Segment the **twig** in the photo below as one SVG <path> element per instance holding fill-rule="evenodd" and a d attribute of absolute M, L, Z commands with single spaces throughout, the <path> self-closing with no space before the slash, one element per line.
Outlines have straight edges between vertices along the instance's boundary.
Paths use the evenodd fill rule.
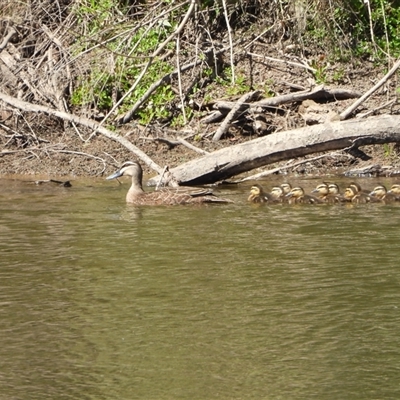
<path fill-rule="evenodd" d="M 392 105 L 392 104 L 396 103 L 397 99 L 393 99 L 389 101 L 380 106 L 361 114 L 359 114 L 358 113 L 357 118 L 363 118 L 367 117 L 367 116 L 375 113 L 375 112 Z"/>
<path fill-rule="evenodd" d="M 87 143 L 87 140 L 84 139 L 80 133 L 75 123 L 73 122 L 71 122 L 72 125 L 77 134 L 81 140 L 82 142 Z"/>
<path fill-rule="evenodd" d="M 344 120 L 348 118 L 351 113 L 361 104 L 366 101 L 368 97 L 369 97 L 378 89 L 385 83 L 387 82 L 389 78 L 393 75 L 400 66 L 400 57 L 388 73 L 375 85 L 362 96 L 354 103 L 344 111 L 340 114 L 340 120 Z"/>
<path fill-rule="evenodd" d="M 225 119 L 215 133 L 212 139 L 214 141 L 218 141 L 222 136 L 228 128 L 229 125 L 238 113 L 242 105 L 248 100 L 250 100 L 260 94 L 260 91 L 255 91 L 244 94 L 238 101 L 237 101 L 235 105 L 227 115 Z"/>
<path fill-rule="evenodd" d="M 95 159 L 102 162 L 103 164 L 103 170 L 98 174 L 101 175 L 103 174 L 105 170 L 107 165 L 105 160 L 103 158 L 86 153 L 77 151 L 68 150 L 64 150 L 50 149 L 47 148 L 39 150 L 48 151 L 55 153 L 61 153 L 78 155 Z"/>
<path fill-rule="evenodd" d="M 176 44 L 176 57 L 177 63 L 178 83 L 179 93 L 181 104 L 181 105 L 183 120 L 184 126 L 187 123 L 185 107 L 184 102 L 184 98 L 182 90 L 182 88 L 181 71 L 179 58 L 180 46 L 180 37 L 181 36 L 177 35 Z"/>
<path fill-rule="evenodd" d="M 119 163 L 116 159 L 115 157 L 114 157 L 110 154 L 104 151 L 103 152 L 104 154 L 112 159 L 116 166 L 117 165 L 118 167 Z"/>
<path fill-rule="evenodd" d="M 275 26 L 275 24 L 273 24 L 273 25 L 265 29 L 261 34 L 257 35 L 254 39 L 244 46 L 244 48 L 245 50 L 250 47 L 253 43 L 263 36 L 268 32 L 274 28 Z"/>
<path fill-rule="evenodd" d="M 192 150 L 203 155 L 209 154 L 210 153 L 206 151 L 195 146 L 188 142 L 183 138 L 182 137 L 178 137 L 177 139 L 179 143 Z"/>
<path fill-rule="evenodd" d="M 0 122 L 0 127 L 6 131 L 8 132 L 12 132 L 14 135 L 18 135 L 18 132 L 9 127 L 8 126 L 1 123 Z"/>
<path fill-rule="evenodd" d="M 306 69 L 314 73 L 316 72 L 316 69 L 313 68 L 307 65 L 302 64 L 290 61 L 277 59 L 270 57 L 262 55 L 260 55 L 255 53 L 247 52 L 245 53 L 253 57 L 257 57 L 262 58 L 265 60 L 267 60 L 275 62 L 282 63 L 295 66 Z"/>
<path fill-rule="evenodd" d="M 383 1 L 381 1 L 382 14 L 384 23 L 383 22 L 385 32 L 386 46 L 386 53 L 388 57 L 388 67 L 390 64 L 390 58 L 391 60 L 390 53 L 390 47 L 389 43 L 388 30 L 387 26 L 385 9 Z"/>
<path fill-rule="evenodd" d="M 229 41 L 230 53 L 231 74 L 231 84 L 234 85 L 235 83 L 235 74 L 234 63 L 233 50 L 233 46 L 231 30 L 228 13 L 227 9 L 226 0 L 222 0 L 222 1 L 224 12 L 225 19 L 227 27 Z"/>
<path fill-rule="evenodd" d="M 39 142 L 39 141 L 36 135 L 31 126 L 22 113 L 21 115 L 23 119 L 27 125 L 30 131 L 33 138 L 37 145 Z"/>
<path fill-rule="evenodd" d="M 164 175 L 168 170 L 168 166 L 165 166 L 161 174 L 160 175 L 159 179 L 156 186 L 155 190 L 158 190 L 162 182 Z"/>
<path fill-rule="evenodd" d="M 16 32 L 17 31 L 13 28 L 15 27 L 10 27 L 8 34 L 6 35 L 0 45 L 0 52 L 6 47 L 8 43 L 11 38 Z"/>
<path fill-rule="evenodd" d="M 66 187 L 70 187 L 72 186 L 69 180 L 67 181 L 61 181 L 53 179 L 50 179 L 46 180 L 37 180 L 31 183 L 35 183 L 36 185 L 40 185 L 44 183 L 54 183 L 60 186 Z"/>
<path fill-rule="evenodd" d="M 371 11 L 370 0 L 366 0 L 362 1 L 367 5 L 369 20 L 369 24 L 371 39 L 371 41 L 374 47 L 376 53 L 377 49 L 377 46 L 375 40 L 373 28 L 372 14 Z"/>
<path fill-rule="evenodd" d="M 12 154 L 24 152 L 27 150 L 24 149 L 20 149 L 22 150 L 1 150 L 0 153 L 0 157 L 3 157 L 1 156 Z"/>

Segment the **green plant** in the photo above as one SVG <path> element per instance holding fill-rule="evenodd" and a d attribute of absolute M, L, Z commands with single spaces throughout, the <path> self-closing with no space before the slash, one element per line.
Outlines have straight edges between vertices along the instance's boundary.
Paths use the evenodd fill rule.
<path fill-rule="evenodd" d="M 387 52 L 393 57 L 398 57 L 400 53 L 400 5 L 398 0 L 371 0 L 367 2 L 358 0 L 339 0 L 335 2 L 320 2 L 314 1 L 308 2 L 304 10 L 307 14 L 307 21 L 304 32 L 299 35 L 301 44 L 306 47 L 315 46 L 330 53 L 334 52 L 337 58 L 349 59 L 350 54 L 359 57 L 372 57 L 378 61 L 387 61 Z"/>
<path fill-rule="evenodd" d="M 325 57 L 319 57 L 316 61 L 315 59 L 311 61 L 311 67 L 314 68 L 314 75 L 315 79 L 318 84 L 326 83 L 327 81 L 327 76 L 326 71 L 327 73 L 328 66 L 325 60 Z"/>
<path fill-rule="evenodd" d="M 102 30 L 105 25 L 109 23 L 113 20 L 113 16 L 117 10 L 118 2 L 116 3 L 111 0 L 80 0 L 75 3 L 75 7 L 74 12 L 77 17 L 78 21 L 81 25 L 86 27 L 88 34 L 92 34 L 101 30 Z"/>
<path fill-rule="evenodd" d="M 236 83 L 232 84 L 232 71 L 230 67 L 227 67 L 220 76 L 216 76 L 215 81 L 218 84 L 227 88 L 226 92 L 228 96 L 234 96 L 245 93 L 250 91 L 250 87 L 246 83 L 246 77 L 242 74 L 238 73 L 235 77 L 235 82 Z"/>
<path fill-rule="evenodd" d="M 137 30 L 128 40 L 116 39 L 108 43 L 108 47 L 113 53 L 109 53 L 108 59 L 101 58 L 100 50 L 93 58 L 93 64 L 88 73 L 80 78 L 71 96 L 71 103 L 77 106 L 91 105 L 104 112 L 108 112 L 113 106 L 115 101 L 128 92 L 141 72 L 149 54 L 153 53 L 161 41 L 165 40 L 171 29 L 165 24 L 160 24 L 149 30 L 142 28 Z M 167 105 L 176 97 L 169 84 L 164 84 L 153 92 L 149 100 L 137 113 L 142 124 L 148 124 L 154 118 L 164 119 L 171 117 Z M 124 102 L 119 109 L 122 114 L 131 109 L 136 102 L 143 96 L 151 85 L 171 72 L 173 68 L 169 63 L 155 59 L 135 90 L 124 98 Z"/>
<path fill-rule="evenodd" d="M 337 68 L 333 73 L 332 80 L 335 82 L 341 82 L 343 79 L 345 75 L 345 73 L 343 69 L 341 68 Z"/>
<path fill-rule="evenodd" d="M 268 80 L 262 84 L 256 85 L 256 89 L 262 91 L 264 97 L 270 98 L 276 96 L 272 88 L 271 90 L 271 86 L 274 84 L 273 80 Z"/>
<path fill-rule="evenodd" d="M 185 119 L 186 117 L 186 124 L 193 116 L 193 110 L 189 107 L 185 107 L 185 118 L 184 117 L 183 113 L 181 113 L 174 117 L 171 122 L 171 127 L 179 128 L 185 126 Z"/>
<path fill-rule="evenodd" d="M 395 155 L 395 151 L 394 146 L 393 144 L 384 143 L 383 145 L 384 153 L 385 158 L 391 158 Z"/>

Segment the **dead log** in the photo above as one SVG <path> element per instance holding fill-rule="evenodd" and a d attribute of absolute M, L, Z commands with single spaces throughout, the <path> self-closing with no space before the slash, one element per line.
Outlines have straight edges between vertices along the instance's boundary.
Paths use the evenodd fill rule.
<path fill-rule="evenodd" d="M 276 107 L 277 106 L 293 102 L 300 102 L 308 99 L 324 101 L 331 100 L 341 100 L 360 97 L 361 95 L 359 92 L 342 89 L 328 89 L 322 85 L 315 88 L 311 91 L 302 91 L 264 99 L 253 103 L 242 103 L 238 111 L 243 111 L 247 109 L 256 110 L 262 108 Z M 215 103 L 214 108 L 225 114 L 235 107 L 237 103 L 225 101 L 219 101 Z"/>
<path fill-rule="evenodd" d="M 196 185 L 207 184 L 223 180 L 252 169 L 281 161 L 314 153 L 344 149 L 353 150 L 363 145 L 400 142 L 400 116 L 386 116 L 371 117 L 364 120 L 352 120 L 340 122 L 333 122 L 276 133 L 240 144 L 221 149 L 202 157 L 177 166 L 170 171 L 174 177 L 180 184 L 189 185 Z M 156 176 L 149 181 L 148 185 L 155 185 L 158 179 Z"/>

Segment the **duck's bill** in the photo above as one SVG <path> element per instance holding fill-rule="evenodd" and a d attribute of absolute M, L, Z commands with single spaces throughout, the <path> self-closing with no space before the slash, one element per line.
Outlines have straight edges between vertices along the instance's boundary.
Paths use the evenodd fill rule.
<path fill-rule="evenodd" d="M 106 180 L 110 180 L 115 179 L 122 176 L 122 175 L 121 171 L 118 171 L 114 173 L 107 177 L 106 176 Z"/>

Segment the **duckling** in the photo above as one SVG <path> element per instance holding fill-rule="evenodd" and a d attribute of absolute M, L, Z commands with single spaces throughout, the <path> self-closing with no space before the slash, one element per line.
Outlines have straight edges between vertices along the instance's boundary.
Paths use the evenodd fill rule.
<path fill-rule="evenodd" d="M 335 203 L 344 201 L 344 197 L 343 196 L 340 192 L 339 186 L 335 183 L 329 183 L 328 187 L 329 191 L 329 197 L 333 197 Z"/>
<path fill-rule="evenodd" d="M 143 190 L 142 183 L 143 171 L 140 163 L 128 161 L 124 163 L 118 171 L 106 178 L 108 180 L 114 179 L 123 176 L 127 176 L 131 177 L 132 183 L 130 188 L 126 196 L 126 202 L 137 206 L 144 205 L 171 205 L 197 203 L 232 203 L 232 200 L 220 198 L 214 195 L 211 190 L 205 189 L 181 188 L 175 189 L 163 188 L 157 191 L 151 192 L 146 192 Z"/>
<path fill-rule="evenodd" d="M 356 182 L 349 182 L 351 183 L 347 186 L 354 189 L 355 193 L 359 193 L 368 194 L 371 192 L 365 189 L 362 189 L 361 185 Z"/>
<path fill-rule="evenodd" d="M 329 188 L 328 184 L 324 182 L 324 183 L 317 185 L 317 187 L 310 193 L 316 193 L 316 195 L 319 199 L 324 200 L 329 193 Z"/>
<path fill-rule="evenodd" d="M 270 200 L 269 196 L 264 190 L 261 185 L 257 184 L 256 184 L 252 186 L 250 190 L 250 194 L 248 198 L 248 201 L 255 203 L 264 203 L 269 201 Z"/>
<path fill-rule="evenodd" d="M 393 184 L 388 192 L 389 195 L 389 193 L 394 195 L 396 201 L 400 201 L 400 184 Z"/>
<path fill-rule="evenodd" d="M 385 203 L 392 202 L 396 200 L 396 198 L 395 194 L 391 193 L 389 193 L 384 185 L 378 185 L 369 193 L 369 197 L 370 196 L 372 201 L 385 202 Z"/>
<path fill-rule="evenodd" d="M 344 196 L 344 200 L 348 202 L 357 203 L 367 203 L 370 201 L 370 197 L 364 193 L 360 192 L 358 192 L 356 188 L 352 185 L 351 185 L 345 189 Z"/>
<path fill-rule="evenodd" d="M 328 187 L 329 191 L 330 194 L 339 195 L 340 195 L 340 191 L 339 186 L 335 183 L 329 183 Z"/>
<path fill-rule="evenodd" d="M 317 193 L 317 198 L 318 198 L 322 201 L 328 203 L 336 203 L 340 201 L 339 190 L 338 184 L 332 183 L 327 184 L 329 183 L 324 182 L 324 183 L 318 185 L 312 192 L 313 193 Z"/>
<path fill-rule="evenodd" d="M 276 186 L 271 189 L 270 195 L 270 199 L 274 202 L 282 202 L 286 201 L 285 194 L 282 187 L 280 186 Z"/>
<path fill-rule="evenodd" d="M 313 196 L 312 196 L 305 194 L 304 189 L 301 187 L 295 187 L 291 189 L 291 190 L 286 196 L 289 200 L 289 204 L 305 203 L 312 204 L 316 204 L 323 203 L 323 201 Z"/>

